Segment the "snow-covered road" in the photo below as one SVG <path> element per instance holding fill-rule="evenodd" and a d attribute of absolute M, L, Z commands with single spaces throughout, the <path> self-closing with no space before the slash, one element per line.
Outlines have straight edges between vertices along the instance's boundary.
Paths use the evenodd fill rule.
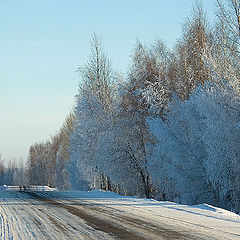
<path fill-rule="evenodd" d="M 198 239 L 240 239 L 240 216 L 205 204 L 198 206 L 189 206 L 181 205 L 169 202 L 156 202 L 158 201 L 119 196 L 114 193 L 97 191 L 89 192 L 48 192 L 28 193 L 13 191 L 0 191 L 1 239 L 110 239 Z"/>

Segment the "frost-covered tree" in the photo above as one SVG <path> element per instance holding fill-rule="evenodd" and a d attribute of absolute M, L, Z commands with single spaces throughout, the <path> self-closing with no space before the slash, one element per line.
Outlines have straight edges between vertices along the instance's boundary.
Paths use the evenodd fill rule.
<path fill-rule="evenodd" d="M 224 33 L 225 37 L 227 37 L 229 41 L 227 45 L 226 46 L 231 49 L 234 53 L 237 50 L 239 51 L 240 37 L 240 1 L 238 0 L 217 0 L 218 12 L 218 18 L 222 24 L 223 25 L 225 26 L 223 33 Z M 236 46 L 235 43 L 238 46 L 237 49 L 234 46 Z"/>
<path fill-rule="evenodd" d="M 186 21 L 183 25 L 183 37 L 178 41 L 177 48 L 178 70 L 177 80 L 176 81 L 178 86 L 176 87 L 178 96 L 184 100 L 188 98 L 191 93 L 199 84 L 203 85 L 205 81 L 211 80 L 211 76 L 209 74 L 209 70 L 207 66 L 204 61 L 204 56 L 206 51 L 212 44 L 212 36 L 208 30 L 208 26 L 202 6 L 198 4 L 193 9 L 192 17 Z"/>
<path fill-rule="evenodd" d="M 206 90 L 202 92 L 203 96 L 200 100 L 199 104 L 199 108 L 204 118 L 206 126 L 201 132 L 201 134 L 207 153 L 205 161 L 208 177 L 214 187 L 215 191 L 218 195 L 218 204 L 221 206 L 228 207 L 228 209 L 235 209 L 236 212 L 239 212 L 239 205 L 240 193 L 239 189 L 240 183 L 240 157 L 239 153 L 240 143 L 240 134 L 239 130 L 240 114 L 240 97 L 232 87 L 227 84 L 224 88 L 214 85 L 206 86 Z"/>
<path fill-rule="evenodd" d="M 149 119 L 148 123 L 155 142 L 149 144 L 147 149 L 149 158 L 148 163 L 151 171 L 153 182 L 159 191 L 159 198 L 179 201 L 182 203 L 194 204 L 202 202 L 206 202 L 213 203 L 214 197 L 213 190 L 206 176 L 206 171 L 204 163 L 206 155 L 205 147 L 199 134 L 204 125 L 203 118 L 199 113 L 197 107 L 190 97 L 190 99 L 184 102 L 176 101 L 169 106 L 170 111 L 166 116 L 164 121 L 160 118 Z"/>
<path fill-rule="evenodd" d="M 154 45 L 150 46 L 145 46 L 138 41 L 133 54 L 132 59 L 132 64 L 128 76 L 129 83 L 127 87 L 128 87 L 128 91 L 124 98 L 124 102 L 125 106 L 129 106 L 133 108 L 143 115 L 146 116 L 150 114 L 163 114 L 168 102 L 171 97 L 170 89 L 174 84 L 174 79 L 169 77 L 173 55 L 167 48 L 163 42 L 158 40 Z M 156 108 L 152 109 L 153 105 Z"/>
<path fill-rule="evenodd" d="M 150 177 L 148 173 L 144 143 L 147 133 L 142 130 L 144 129 L 139 122 L 140 119 L 135 114 L 131 114 L 124 115 L 122 111 L 114 113 L 116 114 L 109 117 L 105 123 L 104 132 L 98 145 L 98 149 L 96 153 L 96 157 L 101 163 L 99 166 L 99 170 L 109 177 L 115 188 L 119 186 L 117 191 L 127 195 L 135 195 L 147 197 L 150 197 L 151 186 Z"/>
<path fill-rule="evenodd" d="M 113 74 L 111 65 L 106 55 L 103 51 L 101 40 L 94 34 L 90 38 L 91 50 L 91 54 L 84 68 L 80 68 L 81 78 L 78 95 L 76 97 L 77 102 L 74 113 L 76 117 L 74 124 L 73 131 L 70 138 L 70 160 L 69 171 L 71 182 L 71 187 L 76 188 L 83 187 L 80 185 L 86 186 L 86 181 L 95 186 L 97 181 L 96 179 L 99 175 L 96 170 L 98 164 L 95 160 L 95 153 L 97 149 L 99 141 L 101 141 L 101 126 L 104 122 L 107 115 L 111 114 L 113 94 Z"/>
<path fill-rule="evenodd" d="M 123 194 L 150 197 L 190 204 L 195 204 L 204 202 L 239 211 L 240 188 L 239 147 L 240 98 L 239 63 L 239 0 L 226 0 L 230 5 L 217 1 L 219 7 L 218 20 L 211 32 L 200 4 L 196 6 L 190 19 L 184 23 L 182 36 L 173 51 L 168 50 L 163 42 L 157 41 L 151 45 L 143 45 L 138 41 L 133 52 L 131 65 L 125 81 L 121 81 L 118 75 L 113 72 L 111 65 L 103 49 L 101 41 L 94 33 L 90 39 L 91 53 L 85 66 L 78 69 L 81 77 L 74 113 L 69 116 L 58 133 L 48 141 L 32 145 L 29 152 L 28 165 L 29 183 L 34 184 L 56 184 L 59 189 L 80 189 L 97 188 L 116 191 Z M 5 172 L 9 171 L 9 182 L 13 180 L 15 175 L 19 175 L 15 168 L 8 167 Z"/>
<path fill-rule="evenodd" d="M 175 200 L 190 204 L 204 202 L 213 203 L 219 206 L 239 211 L 239 177 L 240 173 L 239 138 L 239 94 L 228 84 L 224 86 L 212 82 L 208 83 L 203 86 L 199 86 L 186 102 L 177 102 L 170 105 L 170 111 L 166 116 L 166 120 L 158 119 L 149 119 L 148 121 L 151 132 L 155 138 L 155 143 L 148 145 L 148 163 L 151 170 L 153 184 L 160 190 L 160 197 L 168 199 Z"/>
<path fill-rule="evenodd" d="M 234 89 L 238 91 L 240 85 L 239 81 L 240 69 L 239 61 L 240 57 L 239 46 L 239 38 L 237 24 L 237 15 L 236 15 L 239 10 L 236 9 L 238 5 L 232 4 L 239 1 L 225 1 L 227 6 L 223 5 L 222 1 L 218 1 L 218 6 L 219 8 L 218 13 L 218 17 L 215 28 L 213 45 L 207 51 L 204 59 L 206 64 L 210 69 L 211 75 L 215 82 L 216 82 L 224 88 L 225 88 L 226 83 L 230 84 Z"/>

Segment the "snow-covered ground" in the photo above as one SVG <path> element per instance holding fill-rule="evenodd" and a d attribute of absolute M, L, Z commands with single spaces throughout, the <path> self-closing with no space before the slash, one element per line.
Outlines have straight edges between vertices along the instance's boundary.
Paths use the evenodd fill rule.
<path fill-rule="evenodd" d="M 205 204 L 194 206 L 181 205 L 170 202 L 159 202 L 154 200 L 120 196 L 114 193 L 101 191 L 86 192 L 81 191 L 73 192 L 59 192 L 57 191 L 51 192 L 26 193 L 14 191 L 4 191 L 0 192 L 1 234 L 1 239 L 225 239 L 240 239 L 240 216 L 225 210 Z"/>

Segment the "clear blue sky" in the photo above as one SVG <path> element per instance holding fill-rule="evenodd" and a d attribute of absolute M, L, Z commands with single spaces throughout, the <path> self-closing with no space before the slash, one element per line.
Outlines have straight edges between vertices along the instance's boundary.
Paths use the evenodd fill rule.
<path fill-rule="evenodd" d="M 101 35 L 106 50 L 115 68 L 125 73 L 130 62 L 130 55 L 134 47 L 137 38 L 144 42 L 149 43 L 158 38 L 164 39 L 170 48 L 181 35 L 181 25 L 186 18 L 190 16 L 192 7 L 195 1 L 191 0 L 174 0 L 170 1 L 162 0 L 51 0 L 41 0 L 37 1 L 29 0 L 0 0 L 0 111 L 0 152 L 6 160 L 22 158 L 26 159 L 30 145 L 36 142 L 47 140 L 50 136 L 55 134 L 74 105 L 74 96 L 77 92 L 79 80 L 75 71 L 79 65 L 83 65 L 89 53 L 89 37 L 94 31 Z M 214 0 L 202 0 L 204 6 L 210 16 L 215 13 Z"/>

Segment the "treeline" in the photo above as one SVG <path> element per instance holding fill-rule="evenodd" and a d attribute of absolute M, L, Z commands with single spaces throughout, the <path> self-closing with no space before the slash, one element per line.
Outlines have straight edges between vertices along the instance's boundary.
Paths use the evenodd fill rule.
<path fill-rule="evenodd" d="M 69 164 L 69 157 L 70 153 L 69 150 L 70 140 L 69 142 L 70 135 L 73 129 L 73 125 L 75 117 L 73 113 L 70 113 L 68 117 L 67 117 L 58 134 L 52 137 L 51 140 L 44 142 L 35 144 L 30 147 L 28 161 L 28 180 L 30 184 L 37 185 L 45 185 L 57 187 L 58 189 L 63 190 L 69 189 L 69 177 L 67 167 L 68 162 Z"/>
<path fill-rule="evenodd" d="M 28 180 L 27 173 L 27 169 L 23 162 L 24 161 L 15 162 L 17 161 L 9 161 L 7 165 L 5 164 L 3 159 L 1 155 L 0 156 L 0 185 L 5 185 L 3 184 L 10 185 L 26 185 Z"/>
<path fill-rule="evenodd" d="M 27 170 L 28 181 L 32 184 L 48 184 L 63 189 L 89 189 L 98 188 L 115 191 L 124 194 L 172 201 L 189 204 L 196 204 L 204 202 L 239 212 L 240 187 L 240 66 L 239 39 L 240 41 L 240 0 L 226 0 L 226 5 L 217 0 L 218 12 L 215 25 L 208 24 L 202 7 L 198 4 L 193 10 L 192 16 L 182 25 L 182 36 L 172 51 L 159 39 L 152 44 L 146 45 L 138 41 L 131 57 L 131 67 L 125 76 L 114 71 L 104 51 L 100 38 L 93 34 L 90 41 L 91 53 L 85 66 L 79 68 L 80 82 L 74 112 L 69 115 L 58 134 L 45 143 L 37 143 L 30 147 Z"/>

